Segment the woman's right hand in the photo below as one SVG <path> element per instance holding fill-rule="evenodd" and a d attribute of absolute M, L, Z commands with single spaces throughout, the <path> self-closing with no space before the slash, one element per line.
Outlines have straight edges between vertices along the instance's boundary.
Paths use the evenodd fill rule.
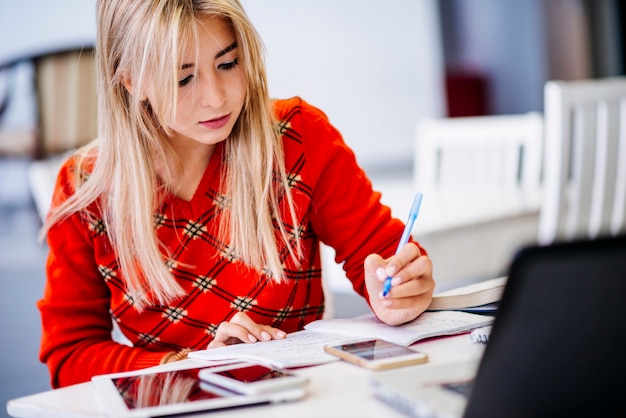
<path fill-rule="evenodd" d="M 274 339 L 285 339 L 286 333 L 279 329 L 269 326 L 255 323 L 248 315 L 242 312 L 237 312 L 230 321 L 222 322 L 218 327 L 214 339 L 207 347 L 208 349 L 220 347 L 228 345 L 243 343 L 254 343 L 258 341 L 268 341 Z"/>

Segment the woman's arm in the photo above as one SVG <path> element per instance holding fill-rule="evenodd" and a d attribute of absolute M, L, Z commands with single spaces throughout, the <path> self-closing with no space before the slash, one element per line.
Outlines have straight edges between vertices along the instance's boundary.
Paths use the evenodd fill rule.
<path fill-rule="evenodd" d="M 48 234 L 49 255 L 46 269 L 47 277 L 43 298 L 37 304 L 41 314 L 43 331 L 40 352 L 40 360 L 48 365 L 51 376 L 51 384 L 54 388 L 90 380 L 93 375 L 141 368 L 158 364 L 165 353 L 152 352 L 119 344 L 111 338 L 112 320 L 109 312 L 110 294 L 107 285 L 94 260 L 94 248 L 88 223 L 76 213 L 51 227 Z M 54 207 L 65 200 L 73 191 L 73 184 L 71 163 L 66 163 L 62 169 L 58 179 L 53 201 Z"/>
<path fill-rule="evenodd" d="M 303 139 L 306 149 L 307 163 L 314 181 L 312 222 L 315 231 L 321 240 L 335 249 L 338 263 L 344 262 L 344 269 L 355 290 L 364 297 L 381 320 L 391 324 L 399 324 L 412 319 L 425 310 L 430 302 L 434 288 L 431 263 L 424 248 L 414 242 L 406 246 L 398 256 L 394 255 L 405 225 L 391 216 L 391 210 L 380 202 L 380 194 L 372 189 L 371 181 L 357 163 L 354 153 L 345 143 L 340 134 L 329 122 L 323 112 L 303 102 L 301 110 Z M 382 284 L 387 275 L 387 268 L 395 279 L 395 287 L 387 298 L 381 297 Z"/>

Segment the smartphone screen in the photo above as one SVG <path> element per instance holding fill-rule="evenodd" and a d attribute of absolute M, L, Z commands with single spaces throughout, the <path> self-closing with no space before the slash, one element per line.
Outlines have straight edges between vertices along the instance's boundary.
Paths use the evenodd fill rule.
<path fill-rule="evenodd" d="M 360 341 L 334 346 L 325 346 L 326 351 L 343 359 L 368 368 L 379 369 L 397 367 L 412 364 L 424 363 L 427 359 L 426 354 L 415 351 L 403 346 L 378 339 L 372 340 Z"/>
<path fill-rule="evenodd" d="M 250 366 L 237 368 L 216 372 L 213 373 L 245 383 L 249 383 L 268 380 L 281 378 L 291 376 L 291 374 L 282 370 L 274 369 L 261 365 L 254 365 Z"/>
<path fill-rule="evenodd" d="M 306 378 L 287 371 L 274 368 L 259 364 L 237 364 L 211 370 L 207 370 L 200 373 L 200 378 L 204 381 L 208 383 L 241 393 L 252 394 L 268 393 L 301 387 L 307 382 Z"/>
<path fill-rule="evenodd" d="M 341 350 L 350 353 L 367 360 L 373 360 L 386 359 L 404 355 L 414 355 L 416 352 L 405 347 L 393 344 L 383 340 L 369 340 L 365 341 L 341 345 Z"/>

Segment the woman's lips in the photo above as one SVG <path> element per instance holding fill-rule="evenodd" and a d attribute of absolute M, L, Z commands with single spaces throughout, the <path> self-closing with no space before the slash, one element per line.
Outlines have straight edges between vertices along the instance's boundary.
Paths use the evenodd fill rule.
<path fill-rule="evenodd" d="M 220 117 L 205 121 L 200 122 L 200 124 L 210 129 L 218 129 L 226 125 L 230 118 L 231 114 L 230 113 L 228 114 Z"/>

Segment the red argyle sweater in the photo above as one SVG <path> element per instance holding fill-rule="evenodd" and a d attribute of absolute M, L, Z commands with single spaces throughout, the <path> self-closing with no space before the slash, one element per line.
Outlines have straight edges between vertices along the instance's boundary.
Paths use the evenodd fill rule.
<path fill-rule="evenodd" d="M 319 248 L 320 240 L 333 247 L 356 291 L 366 297 L 363 267 L 364 258 L 371 253 L 378 253 L 385 257 L 392 256 L 404 225 L 390 216 L 390 210 L 379 202 L 380 195 L 372 190 L 370 181 L 358 166 L 354 155 L 322 112 L 298 98 L 275 102 L 275 110 L 284 145 L 286 166 L 291 183 L 298 218 L 303 228 L 303 257 L 299 268 L 285 255 L 287 279 L 282 285 L 269 282 L 258 272 L 233 259 L 226 244 L 215 236 L 223 198 L 217 191 L 224 164 L 222 145 L 218 145 L 191 202 L 167 195 L 155 216 L 155 226 L 159 241 L 167 246 L 168 263 L 175 278 L 188 294 L 168 306 L 150 305 L 140 313 L 135 309 L 123 283 L 121 272 L 95 205 L 88 209 L 97 215 L 90 219 L 79 212 L 51 228 L 48 235 L 50 252 L 47 267 L 47 282 L 43 298 L 38 304 L 42 316 L 43 332 L 40 358 L 50 369 L 52 386 L 57 387 L 89 380 L 93 375 L 141 368 L 158 364 L 165 352 L 186 348 L 205 349 L 220 323 L 228 320 L 238 311 L 244 311 L 255 321 L 291 332 L 302 329 L 308 322 L 321 318 L 324 309 Z M 57 206 L 73 193 L 74 164 L 71 158 L 60 170 L 52 205 Z M 116 343 L 111 338 L 111 317 L 135 346 L 130 347 Z"/>

